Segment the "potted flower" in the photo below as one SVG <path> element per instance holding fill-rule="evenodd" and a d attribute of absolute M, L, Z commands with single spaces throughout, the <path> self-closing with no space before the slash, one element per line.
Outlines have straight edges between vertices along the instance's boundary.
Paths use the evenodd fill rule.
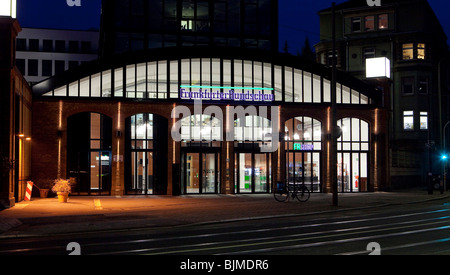
<path fill-rule="evenodd" d="M 72 187 L 70 180 L 62 179 L 58 179 L 54 181 L 54 186 L 52 187 L 52 191 L 58 194 L 58 201 L 62 203 L 66 203 L 68 199 L 69 194 L 71 193 Z"/>

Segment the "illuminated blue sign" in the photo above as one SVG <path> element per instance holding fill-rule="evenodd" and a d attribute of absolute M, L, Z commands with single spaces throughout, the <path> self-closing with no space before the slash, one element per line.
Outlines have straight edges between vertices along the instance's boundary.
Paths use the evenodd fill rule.
<path fill-rule="evenodd" d="M 243 101 L 266 102 L 272 102 L 276 100 L 273 94 L 267 94 L 262 92 L 268 90 L 273 91 L 273 89 L 265 88 L 257 88 L 235 87 L 211 87 L 189 86 L 181 86 L 180 93 L 180 98 L 184 100 L 209 100 L 226 101 Z M 188 91 L 184 88 L 198 88 L 198 90 Z M 236 92 L 236 90 L 242 90 L 242 92 Z M 219 90 L 223 88 L 223 91 Z"/>

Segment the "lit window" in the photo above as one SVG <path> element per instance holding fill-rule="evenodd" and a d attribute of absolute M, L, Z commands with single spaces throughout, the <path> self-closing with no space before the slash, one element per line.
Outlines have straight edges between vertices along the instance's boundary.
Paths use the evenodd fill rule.
<path fill-rule="evenodd" d="M 0 16 L 9 16 L 13 18 L 16 18 L 16 13 L 17 7 L 16 0 L 2 0 L 0 3 Z"/>
<path fill-rule="evenodd" d="M 191 20 L 182 20 L 181 23 L 181 29 L 184 30 L 193 30 L 193 21 Z"/>
<path fill-rule="evenodd" d="M 403 60 L 410 60 L 414 58 L 414 44 L 412 43 L 406 43 L 408 44 L 403 44 Z"/>
<path fill-rule="evenodd" d="M 417 58 L 420 59 L 425 59 L 426 55 L 426 47 L 424 43 L 419 43 L 417 46 Z"/>
<path fill-rule="evenodd" d="M 402 59 L 405 60 L 422 59 L 422 60 L 426 59 L 426 44 L 424 43 L 405 43 L 407 44 L 403 44 L 403 54 Z"/>
<path fill-rule="evenodd" d="M 414 111 L 404 111 L 403 114 L 403 129 L 406 130 L 414 130 Z"/>
<path fill-rule="evenodd" d="M 378 29 L 387 29 L 388 27 L 388 14 L 382 14 L 378 16 Z"/>
<path fill-rule="evenodd" d="M 375 30 L 375 17 L 373 16 L 366 16 L 365 19 L 365 31 L 371 31 Z"/>
<path fill-rule="evenodd" d="M 420 130 L 428 130 L 428 112 L 420 112 Z"/>

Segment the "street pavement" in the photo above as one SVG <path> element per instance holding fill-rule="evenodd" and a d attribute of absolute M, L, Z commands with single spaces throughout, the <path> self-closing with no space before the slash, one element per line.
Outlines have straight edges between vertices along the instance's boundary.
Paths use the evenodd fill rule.
<path fill-rule="evenodd" d="M 393 205 L 400 205 L 411 204 L 440 199 L 450 198 L 450 192 L 442 194 L 437 190 L 430 196 L 425 189 L 418 188 L 391 192 L 360 193 L 350 194 L 339 194 L 339 206 L 332 206 L 332 194 L 312 194 L 309 202 L 303 203 L 293 200 L 283 203 L 276 202 L 271 194 L 250 195 L 218 195 L 184 196 L 175 197 L 169 196 L 134 196 L 112 197 L 70 197 L 68 203 L 59 203 L 57 198 L 49 198 L 45 199 L 35 198 L 28 202 L 20 202 L 14 207 L 0 212 L 0 239 L 47 236 L 87 232 L 118 231 L 127 231 L 145 228 L 160 228 L 186 225 L 216 223 L 242 220 L 246 221 L 254 219 L 268 219 L 276 217 L 288 217 L 303 216 L 358 209 L 362 210 Z"/>

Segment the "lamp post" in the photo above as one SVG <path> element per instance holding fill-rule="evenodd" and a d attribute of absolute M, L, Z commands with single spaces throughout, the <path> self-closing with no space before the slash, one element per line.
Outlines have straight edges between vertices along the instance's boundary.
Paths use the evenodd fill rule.
<path fill-rule="evenodd" d="M 449 60 L 448 56 L 441 59 L 438 64 L 438 88 L 439 118 L 439 126 L 441 131 L 440 135 L 441 139 L 441 144 L 444 151 L 445 153 L 446 151 L 446 135 L 445 130 L 446 132 L 446 128 L 450 123 L 450 121 L 446 123 L 444 127 L 442 129 L 442 122 L 443 116 L 442 111 L 443 113 L 442 106 L 442 66 L 444 62 Z M 446 175 L 447 163 L 447 159 L 445 160 L 444 175 L 444 185 L 443 187 L 446 192 Z"/>
<path fill-rule="evenodd" d="M 444 174 L 443 181 L 444 179 L 443 186 L 443 190 L 446 191 L 446 186 L 447 170 L 447 166 L 448 156 L 446 148 L 446 129 L 449 124 L 450 126 L 450 121 L 448 121 L 445 125 L 443 129 L 443 148 L 445 156 L 444 161 L 445 159 L 444 166 Z"/>
<path fill-rule="evenodd" d="M 331 179 L 333 198 L 333 206 L 338 206 L 338 190 L 337 167 L 337 71 L 336 48 L 336 4 L 334 1 L 332 4 L 332 45 L 333 49 L 332 56 L 332 72 L 331 95 L 331 101 L 332 105 L 331 110 L 331 148 L 330 152 L 331 174 Z"/>

